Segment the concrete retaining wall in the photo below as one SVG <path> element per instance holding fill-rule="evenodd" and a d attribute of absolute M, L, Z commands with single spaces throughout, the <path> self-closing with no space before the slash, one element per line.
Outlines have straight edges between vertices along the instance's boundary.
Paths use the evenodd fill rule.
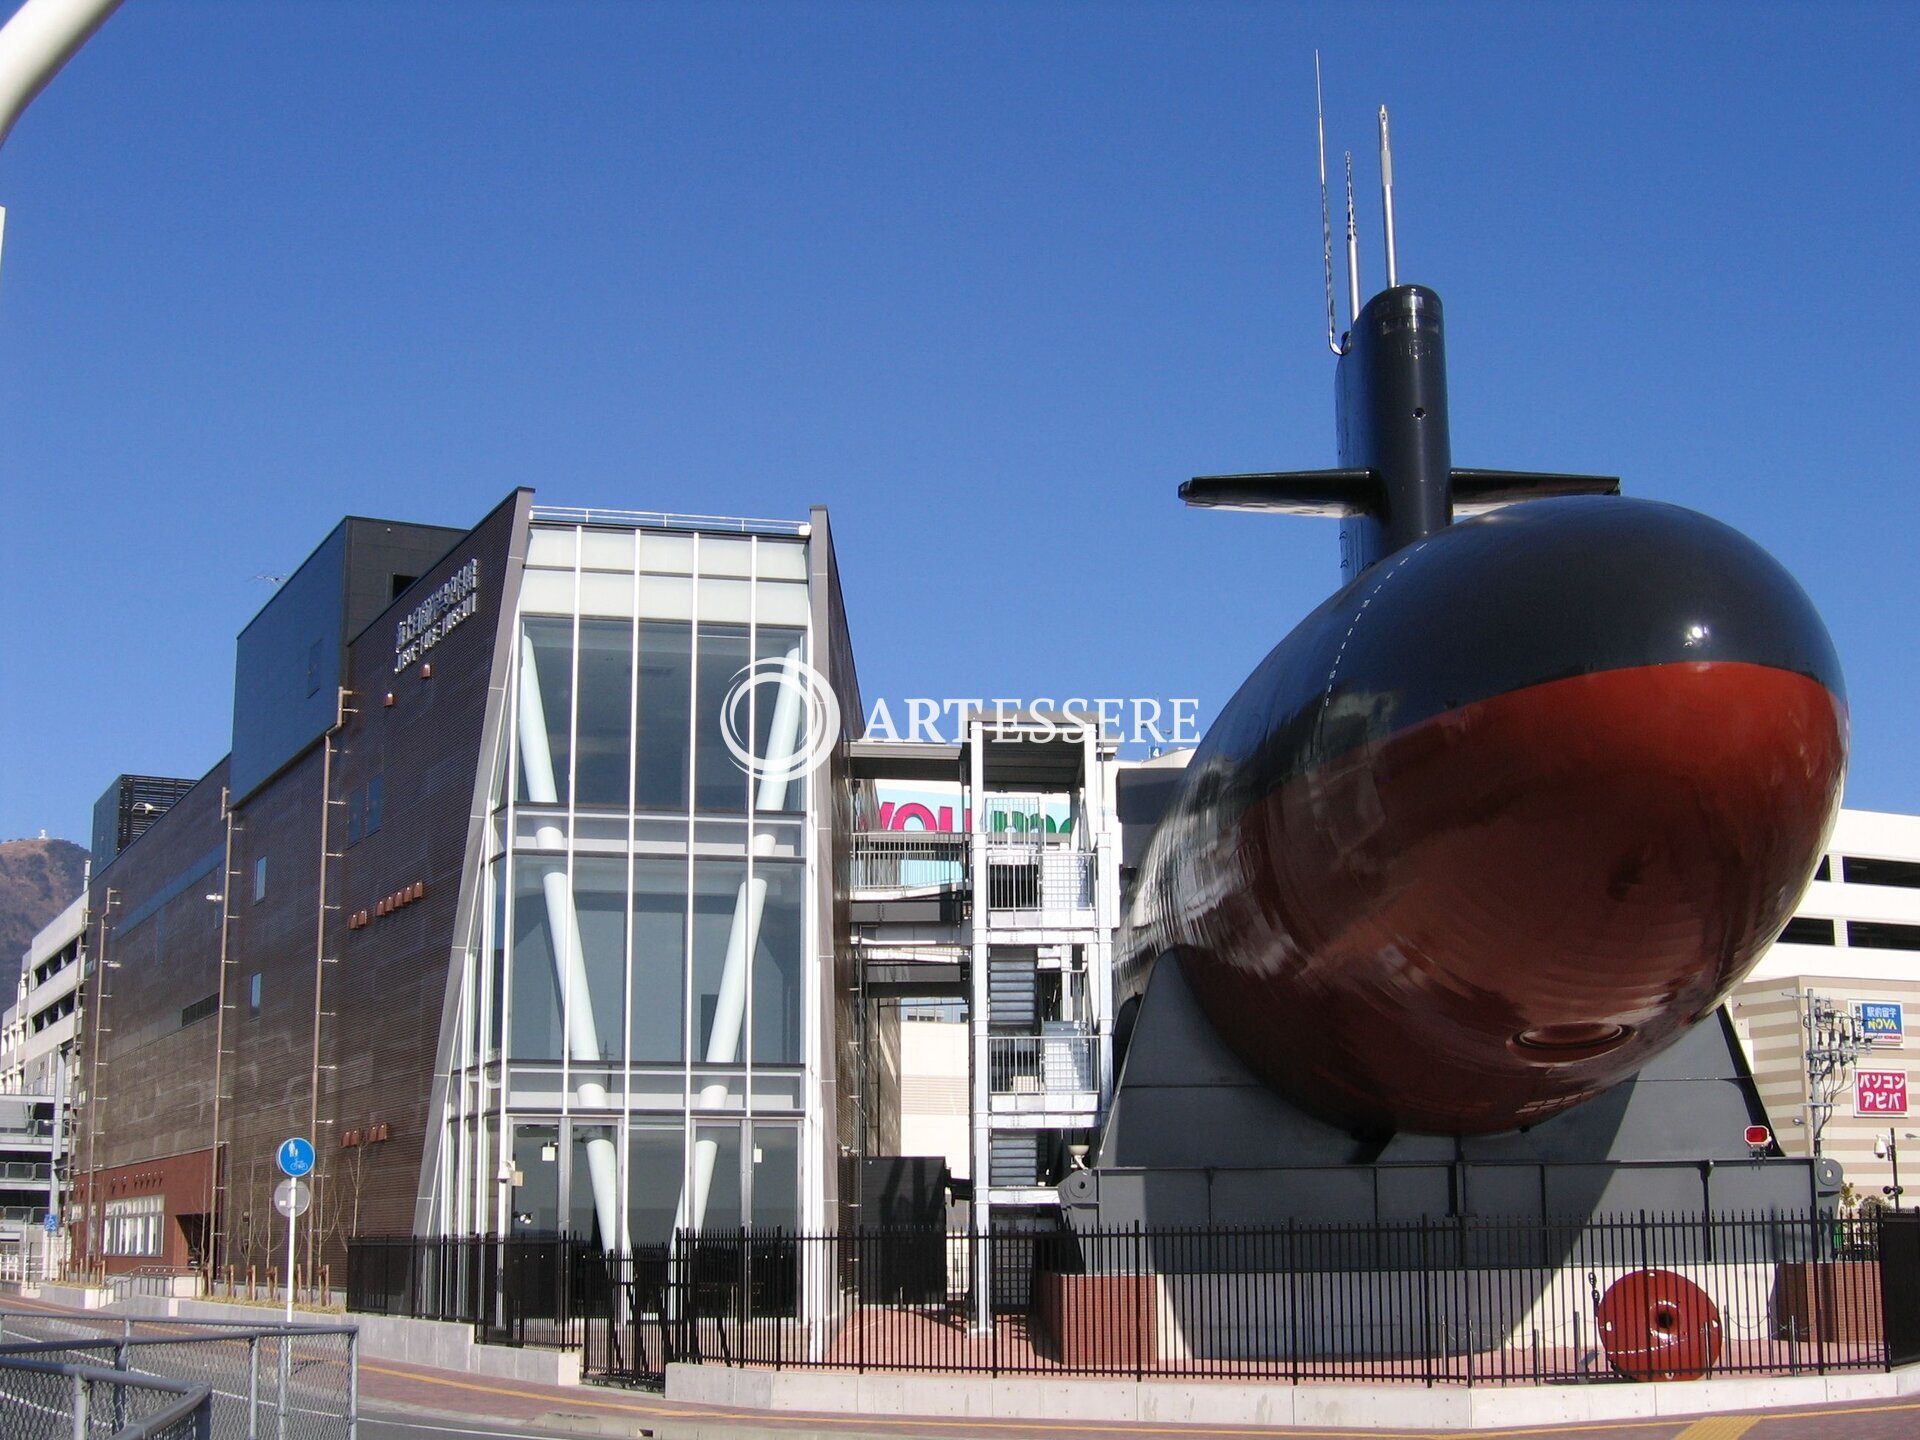
<path fill-rule="evenodd" d="M 580 1384 L 580 1353 L 476 1344 L 472 1325 L 363 1314 L 337 1314 L 296 1310 L 296 1320 L 314 1324 L 350 1324 L 358 1327 L 361 1363 L 389 1360 L 525 1383 L 553 1385 Z M 44 1285 L 38 1297 L 46 1303 L 118 1316 L 236 1321 L 268 1327 L 279 1322 L 284 1312 L 278 1307 L 200 1300 L 134 1296 L 113 1304 L 107 1291 L 89 1287 Z"/>
<path fill-rule="evenodd" d="M 667 1366 L 667 1399 L 793 1414 L 806 1412 L 1040 1420 L 1349 1428 L 1473 1429 L 1706 1414 L 1766 1407 L 1800 1407 L 1920 1394 L 1920 1365 L 1889 1373 L 1711 1380 L 1690 1383 L 1478 1388 L 1327 1384 L 1298 1386 L 1209 1381 L 1133 1382 L 1112 1378 L 1078 1379 L 731 1369 L 719 1366 L 674 1364 Z"/>

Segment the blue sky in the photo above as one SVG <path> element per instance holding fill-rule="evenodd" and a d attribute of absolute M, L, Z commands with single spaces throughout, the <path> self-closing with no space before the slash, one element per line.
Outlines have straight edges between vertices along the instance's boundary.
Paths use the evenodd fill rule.
<path fill-rule="evenodd" d="M 1393 106 L 1401 273 L 1446 299 L 1456 463 L 1619 473 L 1629 492 L 1705 509 L 1753 535 L 1800 577 L 1834 632 L 1854 705 L 1851 805 L 1920 810 L 1914 618 L 1916 332 L 1898 295 L 1916 247 L 1917 23 L 1911 6 L 1656 5 L 280 4 L 130 0 L 29 111 L 0 157 L 0 493 L 4 493 L 0 838 L 49 832 L 85 840 L 91 801 L 120 770 L 199 775 L 226 750 L 234 635 L 344 512 L 467 525 L 522 482 L 547 503 L 781 516 L 830 505 L 867 696 L 1193 695 L 1209 718 L 1263 653 L 1337 581 L 1333 522 L 1183 512 L 1173 490 L 1189 474 L 1332 465 L 1331 358 L 1324 350 L 1310 53 L 1324 50 L 1330 145 L 1356 151 L 1369 291 L 1381 282 L 1372 109 Z"/>

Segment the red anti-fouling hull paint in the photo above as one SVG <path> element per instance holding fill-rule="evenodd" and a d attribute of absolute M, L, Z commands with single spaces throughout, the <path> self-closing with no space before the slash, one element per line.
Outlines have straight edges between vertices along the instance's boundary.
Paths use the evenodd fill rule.
<path fill-rule="evenodd" d="M 1626 1078 L 1729 992 L 1788 918 L 1838 810 L 1846 753 L 1845 703 L 1816 679 L 1767 665 L 1714 660 L 1613 669 L 1529 686 L 1450 710 L 1288 778 L 1213 837 L 1207 863 L 1224 882 L 1186 915 L 1187 972 L 1205 1009 L 1235 1050 L 1281 1092 L 1358 1132 L 1484 1133 L 1535 1123 Z"/>

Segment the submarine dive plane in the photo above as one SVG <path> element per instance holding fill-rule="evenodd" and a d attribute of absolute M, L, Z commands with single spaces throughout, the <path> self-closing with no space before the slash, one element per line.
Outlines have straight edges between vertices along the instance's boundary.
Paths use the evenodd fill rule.
<path fill-rule="evenodd" d="M 1714 1010 L 1782 928 L 1812 874 L 1840 805 L 1849 716 L 1835 649 L 1809 598 L 1777 561 L 1729 526 L 1679 506 L 1621 497 L 1615 479 L 1460 468 L 1450 451 L 1441 299 L 1396 277 L 1387 110 L 1379 115 L 1387 287 L 1360 304 L 1350 166 L 1347 184 L 1348 332 L 1336 336 L 1322 122 L 1321 176 L 1330 344 L 1334 350 L 1339 469 L 1198 477 L 1180 487 L 1189 506 L 1342 517 L 1343 585 L 1271 650 L 1225 707 L 1198 749 L 1145 857 L 1122 939 L 1118 1000 L 1141 996 L 1157 961 L 1178 952 L 1194 999 L 1233 1053 L 1288 1102 L 1356 1137 L 1485 1135 L 1533 1126 L 1624 1080 Z"/>

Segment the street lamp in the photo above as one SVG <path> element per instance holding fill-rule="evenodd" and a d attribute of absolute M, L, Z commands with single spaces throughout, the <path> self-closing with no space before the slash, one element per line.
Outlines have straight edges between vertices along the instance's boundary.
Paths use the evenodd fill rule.
<path fill-rule="evenodd" d="M 1883 1187 L 1883 1194 L 1889 1197 L 1895 1210 L 1900 1211 L 1902 1190 L 1899 1179 L 1897 1138 L 1895 1130 L 1890 1127 L 1884 1138 L 1877 1136 L 1874 1143 L 1875 1158 L 1889 1161 L 1891 1166 L 1892 1184 Z"/>

